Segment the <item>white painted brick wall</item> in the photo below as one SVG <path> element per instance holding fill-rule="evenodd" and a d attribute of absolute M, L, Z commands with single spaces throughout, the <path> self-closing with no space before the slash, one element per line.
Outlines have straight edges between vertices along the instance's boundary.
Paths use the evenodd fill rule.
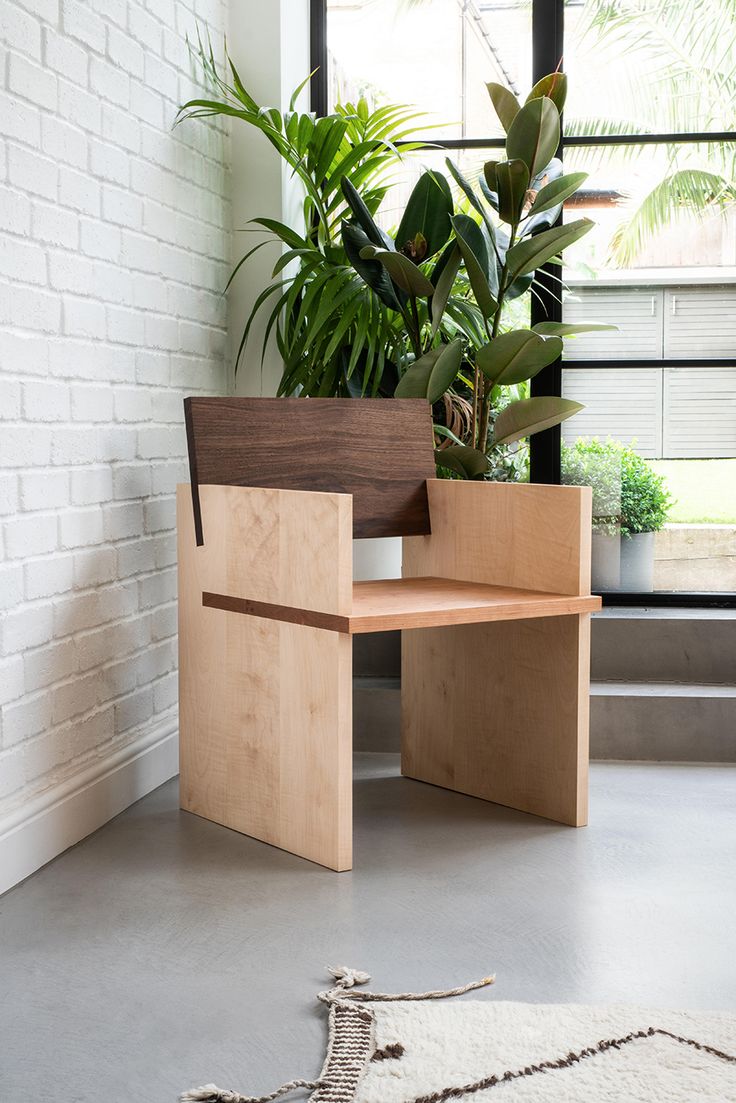
<path fill-rule="evenodd" d="M 0 589 L 0 814 L 120 748 L 151 725 L 174 718 L 176 707 L 176 588 L 173 493 L 177 481 L 187 478 L 181 398 L 188 393 L 223 393 L 227 387 L 224 302 L 220 293 L 229 272 L 229 141 L 223 126 L 201 122 L 171 131 L 177 105 L 194 90 L 185 37 L 200 19 L 221 42 L 226 20 L 225 0 L 2 0 L 0 10 Z"/>

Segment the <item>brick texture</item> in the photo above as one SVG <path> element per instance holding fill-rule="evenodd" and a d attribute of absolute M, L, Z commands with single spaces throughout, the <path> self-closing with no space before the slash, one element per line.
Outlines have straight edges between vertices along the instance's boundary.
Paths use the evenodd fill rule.
<path fill-rule="evenodd" d="M 171 130 L 179 98 L 193 90 L 186 36 L 196 39 L 197 19 L 221 42 L 226 24 L 225 0 L 118 0 L 113 6 L 103 0 L 2 0 L 0 22 L 0 680 L 0 814 L 139 737 L 149 726 L 176 719 L 176 595 L 173 490 L 186 473 L 182 399 L 185 394 L 226 392 L 224 287 L 230 265 L 229 140 L 226 126 L 209 120 Z"/>

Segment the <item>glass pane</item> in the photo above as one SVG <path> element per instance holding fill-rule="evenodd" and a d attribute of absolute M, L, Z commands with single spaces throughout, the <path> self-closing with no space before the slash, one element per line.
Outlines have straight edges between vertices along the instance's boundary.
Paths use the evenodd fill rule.
<path fill-rule="evenodd" d="M 565 14 L 565 67 L 571 83 L 565 117 L 568 134 L 667 133 L 733 130 L 736 113 L 736 17 L 733 7 L 716 0 L 702 0 L 698 3 L 669 0 L 637 0 L 602 4 L 601 0 L 567 0 Z"/>
<path fill-rule="evenodd" d="M 563 372 L 563 394 L 584 404 L 585 409 L 563 424 L 563 482 L 594 486 L 593 586 L 595 590 L 733 592 L 736 588 L 736 367 L 691 367 L 566 368 Z"/>
<path fill-rule="evenodd" d="M 733 356 L 736 351 L 736 203 L 733 199 L 733 165 L 736 149 L 718 142 L 674 147 L 652 146 L 571 148 L 565 152 L 565 171 L 587 171 L 589 175 L 576 199 L 565 207 L 565 220 L 589 216 L 596 227 L 566 252 L 564 315 L 566 321 L 594 320 L 618 324 L 618 332 L 584 336 L 566 342 L 566 359 L 605 359 L 716 358 Z"/>
<path fill-rule="evenodd" d="M 531 0 L 485 0 L 484 4 L 460 3 L 455 0 L 327 0 L 327 27 L 329 102 L 354 102 L 361 94 L 383 103 L 413 104 L 430 115 L 421 129 L 424 135 L 437 138 L 482 137 L 503 135 L 485 89 L 486 82 L 497 81 L 525 94 L 531 84 Z"/>

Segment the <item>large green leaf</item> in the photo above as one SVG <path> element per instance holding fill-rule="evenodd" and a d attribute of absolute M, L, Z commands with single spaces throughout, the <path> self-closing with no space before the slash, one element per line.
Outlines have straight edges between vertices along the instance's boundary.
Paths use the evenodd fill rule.
<path fill-rule="evenodd" d="M 400 380 L 395 391 L 395 397 L 404 398 L 425 398 L 432 404 L 437 401 L 454 382 L 461 364 L 463 347 L 461 339 L 457 338 L 449 344 L 439 346 L 426 353 L 409 367 Z"/>
<path fill-rule="evenodd" d="M 510 280 L 533 271 L 583 236 L 593 227 L 594 223 L 590 219 L 584 218 L 562 226 L 555 227 L 519 242 L 508 251 L 506 258 Z"/>
<path fill-rule="evenodd" d="M 564 175 L 548 183 L 539 190 L 529 211 L 529 215 L 533 216 L 560 205 L 575 192 L 587 178 L 588 174 L 583 172 Z"/>
<path fill-rule="evenodd" d="M 453 341 L 443 347 L 431 373 L 427 393 L 428 401 L 433 404 L 452 386 L 456 378 L 462 362 L 463 352 L 463 341 L 456 337 Z"/>
<path fill-rule="evenodd" d="M 341 230 L 342 241 L 348 260 L 368 286 L 376 293 L 387 306 L 398 309 L 399 305 L 391 280 L 385 268 L 378 260 L 364 259 L 360 253 L 363 249 L 372 245 L 367 235 L 360 227 L 347 223 L 343 223 Z"/>
<path fill-rule="evenodd" d="M 435 288 L 434 296 L 428 301 L 432 320 L 432 340 L 437 335 L 462 259 L 460 251 L 456 242 L 451 242 L 443 253 L 432 274 L 432 282 Z"/>
<path fill-rule="evenodd" d="M 614 324 L 592 323 L 567 323 L 547 321 L 535 324 L 532 328 L 534 332 L 544 336 L 553 336 L 566 337 L 590 332 L 607 331 L 618 331 L 618 326 Z"/>
<path fill-rule="evenodd" d="M 511 91 L 504 86 L 494 82 L 485 84 L 497 115 L 507 133 L 520 109 L 520 104 Z"/>
<path fill-rule="evenodd" d="M 494 425 L 493 444 L 497 445 L 510 443 L 556 425 L 570 417 L 583 408 L 582 404 L 567 399 L 551 396 L 540 396 L 513 402 L 499 414 Z"/>
<path fill-rule="evenodd" d="M 402 250 L 407 242 L 413 242 L 420 233 L 426 242 L 426 252 L 420 259 L 428 259 L 439 251 L 447 241 L 451 233 L 450 215 L 453 211 L 452 195 L 447 181 L 443 174 L 433 171 L 426 171 L 421 175 L 410 196 L 396 234 L 395 242 L 397 249 Z"/>
<path fill-rule="evenodd" d="M 495 194 L 497 191 L 497 183 L 496 170 L 499 163 L 498 161 L 489 161 L 484 163 L 483 168 L 483 177 L 490 192 Z"/>
<path fill-rule="evenodd" d="M 506 146 L 508 159 L 522 159 L 529 169 L 530 177 L 536 176 L 553 158 L 559 144 L 560 134 L 560 116 L 553 102 L 547 96 L 530 101 L 520 110 L 514 119 L 508 132 Z"/>
<path fill-rule="evenodd" d="M 484 375 L 496 385 L 512 385 L 531 379 L 540 371 L 559 357 L 564 346 L 560 337 L 545 338 L 529 330 L 522 329 L 509 332 L 499 336 L 479 350 L 476 355 L 477 363 Z"/>
<path fill-rule="evenodd" d="M 488 278 L 488 260 L 487 249 L 479 227 L 472 219 L 464 215 L 457 215 L 451 219 L 459 247 L 476 301 L 486 319 L 494 314 L 498 305 L 491 291 Z"/>
<path fill-rule="evenodd" d="M 372 244 L 380 248 L 392 249 L 393 244 L 388 236 L 377 226 L 364 201 L 351 182 L 344 176 L 341 180 L 341 188 L 344 196 L 357 222 L 366 234 Z"/>
<path fill-rule="evenodd" d="M 527 97 L 526 102 L 546 95 L 552 100 L 560 114 L 563 110 L 567 93 L 567 78 L 564 73 L 557 71 L 542 78 L 536 83 Z"/>
<path fill-rule="evenodd" d="M 489 469 L 488 458 L 483 452 L 465 445 L 452 445 L 446 448 L 434 450 L 435 461 L 438 465 L 456 473 L 465 479 L 478 479 L 483 477 Z"/>
<path fill-rule="evenodd" d="M 395 251 L 377 248 L 372 244 L 361 249 L 360 254 L 362 259 L 374 259 L 382 264 L 395 284 L 402 290 L 414 298 L 432 296 L 434 292 L 434 287 L 420 269 L 407 257 Z"/>
<path fill-rule="evenodd" d="M 503 221 L 515 227 L 520 221 L 523 206 L 529 183 L 529 169 L 523 160 L 517 159 L 508 161 L 498 162 L 495 166 L 495 175 L 499 206 L 499 215 Z"/>

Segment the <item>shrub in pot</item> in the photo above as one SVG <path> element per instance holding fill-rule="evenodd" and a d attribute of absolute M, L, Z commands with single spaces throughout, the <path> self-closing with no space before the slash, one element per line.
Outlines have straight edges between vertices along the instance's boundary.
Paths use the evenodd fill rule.
<path fill-rule="evenodd" d="M 612 440 L 581 439 L 570 446 L 562 446 L 562 482 L 574 485 L 591 485 L 593 490 L 593 588 L 598 589 L 620 589 L 633 592 L 649 592 L 653 589 L 654 535 L 664 527 L 673 500 L 666 488 L 665 481 L 634 449 Z"/>

